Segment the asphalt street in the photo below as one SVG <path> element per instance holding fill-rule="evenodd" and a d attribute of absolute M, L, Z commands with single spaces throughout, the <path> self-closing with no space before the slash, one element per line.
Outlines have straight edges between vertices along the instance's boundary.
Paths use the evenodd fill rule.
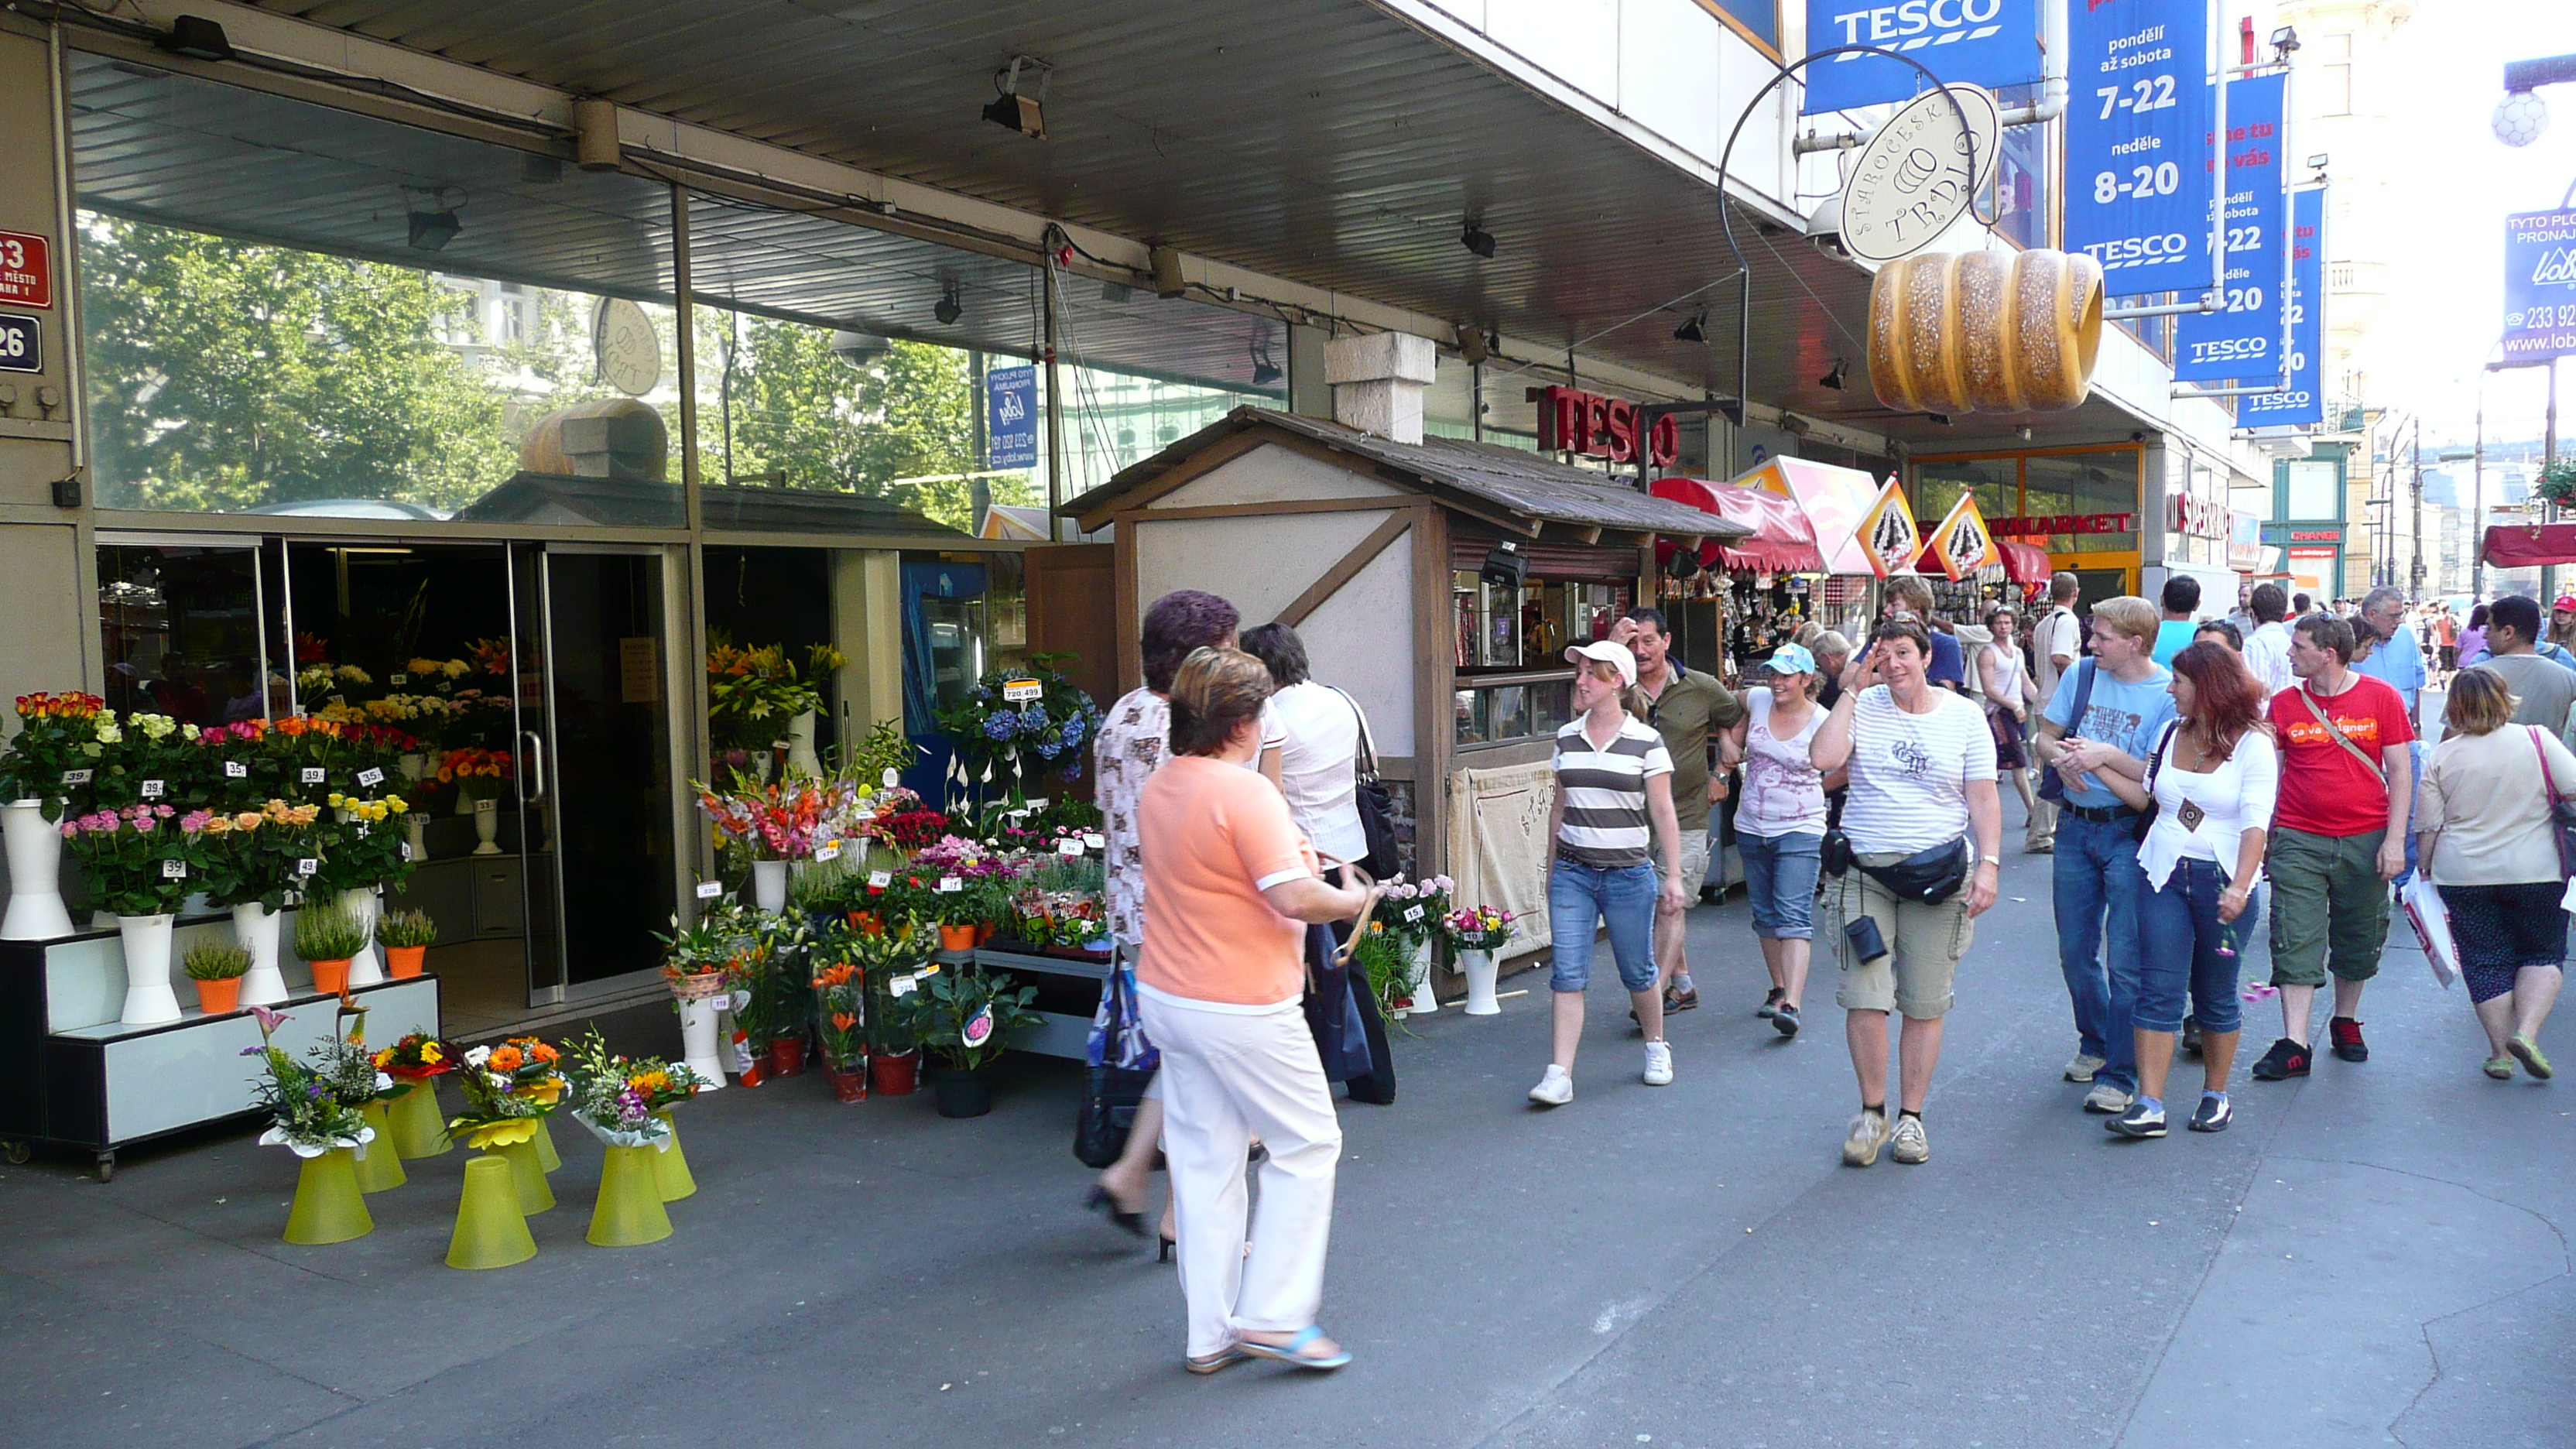
<path fill-rule="evenodd" d="M 295 1159 L 232 1131 L 133 1155 L 104 1187 L 63 1159 L 0 1170 L 0 1421 L 10 1442 L 53 1446 L 870 1445 L 1919 1446 L 2467 1446 L 2576 1445 L 2576 1083 L 2489 1082 L 2465 995 L 2439 989 L 2409 939 L 2394 942 L 2364 1009 L 2374 1059 L 2287 1084 L 2240 1083 L 2234 1131 L 2115 1141 L 2056 1074 L 2075 1045 L 2054 960 L 2045 860 L 2013 858 L 1965 967 L 1930 1110 L 1931 1163 L 1846 1170 L 1836 1154 L 1855 1100 L 1828 972 L 1793 1043 L 1751 1016 L 1763 983 L 1740 898 L 1693 912 L 1693 952 L 1707 1006 L 1673 1020 L 1678 1082 L 1647 1089 L 1615 982 L 1602 971 L 1572 1105 L 1540 1112 L 1522 1098 L 1545 1059 L 1544 978 L 1490 1019 L 1444 1011 L 1399 1041 L 1400 1102 L 1349 1106 L 1324 1323 L 1359 1356 L 1337 1376 L 1253 1363 L 1204 1380 L 1182 1372 L 1181 1302 L 1169 1267 L 1077 1206 L 1088 1176 L 1068 1153 L 1077 1075 L 1053 1063 L 1017 1064 L 994 1116 L 942 1121 L 926 1096 L 836 1105 L 818 1075 L 702 1099 L 680 1118 L 701 1192 L 672 1207 L 676 1236 L 649 1247 L 599 1251 L 581 1242 L 601 1153 L 569 1122 L 536 1260 L 482 1275 L 442 1267 L 463 1154 L 411 1163 L 409 1185 L 371 1199 L 377 1231 L 332 1248 L 279 1242 Z M 617 1023 L 639 1045 L 677 1046 L 659 1007 Z M 2248 1002 L 2247 1065 L 2278 1030 L 2273 1006 Z M 2543 1045 L 2576 1069 L 2576 1038 L 2561 1016 Z M 2187 1112 L 2198 1068 L 2185 1063 L 2170 1094 Z"/>

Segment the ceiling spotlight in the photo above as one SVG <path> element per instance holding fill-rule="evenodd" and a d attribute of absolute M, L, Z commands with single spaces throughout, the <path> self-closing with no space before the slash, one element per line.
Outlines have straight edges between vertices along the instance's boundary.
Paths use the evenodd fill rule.
<path fill-rule="evenodd" d="M 2285 25 L 2272 32 L 2269 41 L 2279 59 L 2286 61 L 2287 57 L 2301 48 L 2301 43 L 2294 27 Z"/>
<path fill-rule="evenodd" d="M 2498 140 L 2511 147 L 2525 147 L 2536 141 L 2548 128 L 2549 116 L 2545 103 L 2537 94 L 2530 92 L 2512 92 L 2501 99 L 2491 114 L 2491 128 Z"/>
<path fill-rule="evenodd" d="M 962 316 L 963 310 L 957 284 L 951 282 L 945 289 L 939 302 L 934 308 L 934 316 L 942 325 L 952 325 L 958 322 Z"/>
<path fill-rule="evenodd" d="M 154 45 L 164 52 L 187 58 L 211 62 L 232 60 L 235 54 L 221 25 L 214 20 L 190 15 L 174 17 L 169 33 L 155 38 Z"/>
<path fill-rule="evenodd" d="M 1249 352 L 1254 365 L 1251 382 L 1257 387 L 1267 386 L 1276 382 L 1282 377 L 1282 371 L 1268 354 L 1266 341 L 1255 341 L 1249 345 Z"/>
<path fill-rule="evenodd" d="M 1052 67 L 1029 56 L 1014 56 L 1007 68 L 994 74 L 998 97 L 982 109 L 982 116 L 989 121 L 1035 139 L 1046 139 L 1041 105 Z M 1024 69 L 1035 72 L 1039 94 L 1031 97 L 1017 93 Z"/>
<path fill-rule="evenodd" d="M 432 252 L 442 251 L 461 231 L 462 226 L 455 207 L 437 211 L 414 210 L 408 213 L 408 245 L 415 249 Z"/>
<path fill-rule="evenodd" d="M 1517 540 L 1502 540 L 1491 549 L 1479 568 L 1480 581 L 1508 588 L 1519 588 L 1527 577 L 1528 559 L 1521 551 Z"/>
<path fill-rule="evenodd" d="M 1701 344 L 1706 341 L 1704 326 L 1707 316 L 1707 310 L 1703 308 L 1680 326 L 1672 334 L 1675 340 Z"/>
<path fill-rule="evenodd" d="M 1470 220 L 1464 224 L 1461 236 L 1461 244 L 1480 258 L 1491 259 L 1496 255 L 1496 241 L 1493 235 L 1482 228 L 1478 221 Z"/>
<path fill-rule="evenodd" d="M 1838 391 L 1846 389 L 1849 370 L 1848 360 L 1838 356 L 1829 372 L 1818 379 L 1819 385 L 1825 388 Z"/>
<path fill-rule="evenodd" d="M 1491 355 L 1492 349 L 1482 331 L 1469 322 L 1461 321 L 1455 325 L 1456 340 L 1462 360 L 1471 367 L 1479 366 Z"/>

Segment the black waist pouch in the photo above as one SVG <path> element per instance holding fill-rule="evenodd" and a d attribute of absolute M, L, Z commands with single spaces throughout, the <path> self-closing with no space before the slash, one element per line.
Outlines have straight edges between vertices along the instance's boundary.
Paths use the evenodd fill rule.
<path fill-rule="evenodd" d="M 1922 851 L 1887 866 L 1860 865 L 1860 870 L 1901 899 L 1927 903 L 1946 901 L 1963 886 L 1969 869 L 1969 851 L 1965 837 Z"/>

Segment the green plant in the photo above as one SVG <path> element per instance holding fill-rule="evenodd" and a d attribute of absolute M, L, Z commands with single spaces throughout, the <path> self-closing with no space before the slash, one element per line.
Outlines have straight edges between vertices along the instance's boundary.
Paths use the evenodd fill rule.
<path fill-rule="evenodd" d="M 297 954 L 307 961 L 340 961 L 354 957 L 369 944 L 367 927 L 359 917 L 333 903 L 308 901 L 297 913 L 294 942 Z"/>
<path fill-rule="evenodd" d="M 2563 508 L 2576 506 L 2576 459 L 2561 459 L 2548 465 L 2542 472 L 2534 490 L 2543 498 Z"/>
<path fill-rule="evenodd" d="M 191 945 L 183 957 L 184 972 L 189 979 L 218 981 L 235 979 L 246 975 L 251 965 L 251 956 L 248 951 L 230 943 L 216 940 L 204 940 Z"/>
<path fill-rule="evenodd" d="M 899 781 L 900 775 L 918 761 L 921 751 L 904 732 L 900 722 L 891 718 L 878 722 L 865 738 L 846 748 L 846 771 L 862 787 L 871 791 L 894 787 Z"/>
<path fill-rule="evenodd" d="M 302 1155 L 317 1155 L 334 1147 L 356 1146 L 367 1126 L 361 1108 L 390 1090 L 390 1079 L 378 1073 L 365 1047 L 335 1036 L 315 1044 L 301 1063 L 273 1044 L 273 1033 L 288 1017 L 262 1006 L 251 1007 L 262 1034 L 262 1047 L 255 1049 L 265 1071 L 255 1082 L 254 1103 L 271 1114 L 272 1126 L 261 1142 L 291 1145 Z"/>
<path fill-rule="evenodd" d="M 791 872 L 787 894 L 792 908 L 808 914 L 835 914 L 865 907 L 857 903 L 867 880 L 855 840 L 843 842 L 840 854 L 831 860 L 813 860 L 798 871 Z"/>
<path fill-rule="evenodd" d="M 1096 734 L 1102 716 L 1094 701 L 1053 666 L 1073 656 L 1041 653 L 1016 666 L 989 672 L 953 704 L 937 711 L 937 723 L 957 752 L 968 793 L 980 799 L 1020 798 L 1051 773 L 1068 782 L 1081 777 L 1088 744 Z"/>
<path fill-rule="evenodd" d="M 93 889 L 97 908 L 119 916 L 139 917 L 174 913 L 201 881 L 212 849 L 203 832 L 210 813 L 197 810 L 174 818 L 173 806 L 148 802 L 66 818 L 61 826 L 67 848 L 78 858 Z"/>
<path fill-rule="evenodd" d="M 1412 953 L 1409 939 L 1401 933 L 1383 928 L 1383 923 L 1372 921 L 1370 930 L 1359 938 L 1352 951 L 1352 963 L 1361 970 L 1384 1015 L 1396 1003 L 1410 998 L 1412 978 Z"/>
<path fill-rule="evenodd" d="M 435 923 L 424 910 L 386 913 L 377 922 L 375 932 L 377 942 L 391 948 L 426 947 L 435 944 L 438 934 Z"/>
<path fill-rule="evenodd" d="M 1038 1015 L 1029 1009 L 1037 995 L 1036 988 L 1016 985 L 1014 979 L 972 964 L 944 965 L 921 981 L 917 994 L 923 997 L 914 1023 L 926 1051 L 945 1066 L 972 1072 L 999 1058 L 1013 1032 L 1038 1024 Z"/>

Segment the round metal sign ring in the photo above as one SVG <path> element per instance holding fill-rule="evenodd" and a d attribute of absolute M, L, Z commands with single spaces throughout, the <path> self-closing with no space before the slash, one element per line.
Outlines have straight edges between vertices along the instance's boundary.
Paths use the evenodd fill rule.
<path fill-rule="evenodd" d="M 657 387 L 662 373 L 658 339 L 650 319 L 636 303 L 622 298 L 602 299 L 594 316 L 594 351 L 601 380 L 631 396 L 643 396 Z"/>

